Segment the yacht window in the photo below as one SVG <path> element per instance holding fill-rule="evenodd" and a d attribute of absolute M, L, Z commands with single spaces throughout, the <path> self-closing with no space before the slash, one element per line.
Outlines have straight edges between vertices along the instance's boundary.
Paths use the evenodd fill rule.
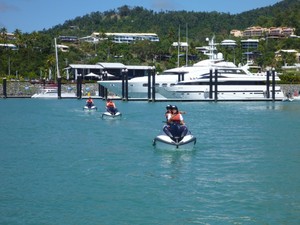
<path fill-rule="evenodd" d="M 148 87 L 148 85 L 149 84 L 145 83 L 144 82 L 143 87 Z"/>
<path fill-rule="evenodd" d="M 174 86 L 176 84 L 172 83 L 171 82 L 170 86 Z"/>
<path fill-rule="evenodd" d="M 163 83 L 162 85 L 163 87 L 167 87 L 167 83 Z"/>

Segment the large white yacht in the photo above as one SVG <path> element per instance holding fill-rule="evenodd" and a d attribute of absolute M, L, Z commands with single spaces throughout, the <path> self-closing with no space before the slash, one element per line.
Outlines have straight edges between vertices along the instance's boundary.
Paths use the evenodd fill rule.
<path fill-rule="evenodd" d="M 227 62 L 222 59 L 206 59 L 208 60 L 203 60 L 189 67 L 182 67 L 166 70 L 162 73 L 155 76 L 156 99 L 166 99 L 166 94 L 161 92 L 168 87 L 172 87 L 176 84 L 181 83 L 188 83 L 192 81 L 196 81 L 205 78 L 210 74 L 210 70 L 217 70 L 221 73 L 226 73 L 227 76 L 233 78 L 246 78 L 254 76 L 251 72 L 249 72 L 246 66 L 242 67 L 237 67 L 231 62 Z M 148 94 L 148 79 L 147 75 L 142 77 L 136 77 L 128 80 L 128 98 L 147 98 Z M 98 81 L 99 84 L 107 88 L 111 92 L 118 96 L 122 96 L 122 80 L 108 80 L 104 81 Z M 265 78 L 255 76 L 260 80 L 263 79 L 266 81 L 266 76 L 262 76 Z M 182 80 L 182 74 L 185 77 Z M 151 80 L 150 86 L 152 83 L 152 77 Z"/>
<path fill-rule="evenodd" d="M 261 75 L 247 74 L 238 68 L 217 69 L 217 85 L 215 85 L 215 73 L 214 71 L 210 80 L 210 74 L 206 74 L 193 80 L 182 81 L 170 86 L 161 87 L 157 87 L 156 90 L 159 94 L 168 99 L 179 100 L 253 100 L 265 100 L 268 98 L 272 99 L 273 93 L 273 86 L 271 85 L 267 86 L 267 79 L 266 75 Z M 275 85 L 274 91 L 275 95 L 274 96 L 276 100 L 281 100 L 285 97 L 279 86 Z M 275 76 L 275 81 L 279 80 L 278 76 Z"/>
<path fill-rule="evenodd" d="M 180 99 L 192 99 L 196 100 L 201 99 L 205 99 L 202 95 L 207 92 L 209 79 L 208 77 L 211 70 L 215 71 L 218 70 L 218 82 L 223 84 L 218 89 L 220 95 L 219 99 L 224 98 L 232 99 L 243 98 L 251 99 L 253 96 L 258 97 L 257 92 L 261 93 L 261 97 L 266 91 L 266 85 L 264 84 L 266 81 L 266 76 L 262 75 L 258 76 L 253 74 L 248 70 L 248 66 L 241 66 L 237 67 L 233 62 L 224 61 L 222 53 L 215 54 L 215 49 L 216 50 L 213 37 L 209 42 L 209 46 L 208 53 L 209 59 L 200 61 L 192 66 L 179 67 L 166 70 L 162 73 L 155 76 L 155 88 L 156 92 L 155 97 L 157 99 L 167 99 L 171 98 Z M 128 98 L 147 98 L 148 94 L 148 76 L 141 77 L 136 77 L 128 80 Z M 98 81 L 98 83 L 106 88 L 111 92 L 118 96 L 122 96 L 122 80 L 108 80 L 104 81 Z M 237 97 L 237 92 L 246 93 L 248 95 L 240 95 Z M 278 93 L 281 91 L 276 86 Z M 152 83 L 152 77 L 150 80 L 150 86 Z"/>
<path fill-rule="evenodd" d="M 169 69 L 160 74 L 155 75 L 155 87 L 164 87 L 168 86 L 173 85 L 178 82 L 184 80 L 193 80 L 199 78 L 208 73 L 211 69 L 226 68 L 237 68 L 234 63 L 230 62 L 224 61 L 222 53 L 214 54 L 215 49 L 215 45 L 213 39 L 209 43 L 210 48 L 208 53 L 209 59 L 203 60 L 197 63 L 192 66 L 186 66 Z M 148 94 L 148 76 L 141 77 L 136 77 L 128 80 L 128 98 L 147 98 Z M 97 82 L 106 88 L 111 92 L 118 96 L 122 96 L 122 80 L 103 80 Z M 165 97 L 156 91 L 155 99 L 165 99 Z M 240 67 L 239 70 L 246 74 L 250 73 L 246 67 Z M 150 80 L 150 86 L 152 83 L 152 76 Z"/>

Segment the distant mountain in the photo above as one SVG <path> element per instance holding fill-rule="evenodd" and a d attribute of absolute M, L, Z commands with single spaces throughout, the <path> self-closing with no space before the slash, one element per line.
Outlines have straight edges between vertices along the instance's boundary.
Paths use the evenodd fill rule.
<path fill-rule="evenodd" d="M 283 26 L 287 26 L 296 28 L 296 34 L 300 35 L 300 0 L 284 0 L 271 6 L 259 8 L 238 14 L 234 14 L 214 12 L 199 12 L 177 11 L 165 11 L 157 12 L 139 7 L 130 8 L 129 6 L 125 5 L 118 8 L 103 12 L 92 12 L 83 16 L 79 16 L 72 20 L 65 21 L 62 25 L 57 25 L 48 30 L 44 30 L 45 33 L 51 33 L 56 36 L 59 35 L 75 35 L 80 37 L 89 35 L 93 32 L 153 32 L 158 34 L 161 39 L 177 36 L 179 27 L 183 30 L 188 27 L 189 40 L 197 41 L 202 40 L 206 37 L 214 34 L 224 36 L 224 37 L 229 35 L 230 30 L 235 29 L 244 29 L 250 26 L 274 27 Z"/>

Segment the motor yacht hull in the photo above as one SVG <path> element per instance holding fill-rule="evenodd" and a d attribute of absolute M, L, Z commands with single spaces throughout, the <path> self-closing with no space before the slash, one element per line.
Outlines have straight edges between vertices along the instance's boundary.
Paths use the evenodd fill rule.
<path fill-rule="evenodd" d="M 177 84 L 170 87 L 158 87 L 157 90 L 159 93 L 168 99 L 181 100 L 212 100 L 216 98 L 216 91 L 217 89 L 217 100 L 265 100 L 268 98 L 266 85 L 228 85 L 220 83 L 215 90 L 215 86 L 212 86 L 212 91 L 210 96 L 210 85 L 197 85 L 191 84 L 187 85 L 181 84 Z M 275 86 L 275 100 L 281 100 L 285 97 L 279 86 Z M 269 98 L 272 99 L 272 93 L 273 91 L 271 86 L 269 89 Z"/>

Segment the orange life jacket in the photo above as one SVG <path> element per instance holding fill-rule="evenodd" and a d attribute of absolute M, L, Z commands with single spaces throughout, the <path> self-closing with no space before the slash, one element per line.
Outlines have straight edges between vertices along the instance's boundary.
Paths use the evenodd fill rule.
<path fill-rule="evenodd" d="M 181 119 L 180 121 L 180 113 L 172 115 L 171 120 L 173 122 L 180 123 Z"/>
<path fill-rule="evenodd" d="M 108 107 L 115 107 L 115 104 L 113 102 L 109 102 L 105 105 Z"/>

